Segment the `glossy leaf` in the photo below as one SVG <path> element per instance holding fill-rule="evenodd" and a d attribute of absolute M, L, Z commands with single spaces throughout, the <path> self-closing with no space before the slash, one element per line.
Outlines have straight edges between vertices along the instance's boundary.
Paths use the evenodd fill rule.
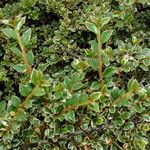
<path fill-rule="evenodd" d="M 5 35 L 10 38 L 16 39 L 16 35 L 15 31 L 11 28 L 5 28 L 2 30 Z"/>
<path fill-rule="evenodd" d="M 99 107 L 99 103 L 95 102 L 93 102 L 93 103 L 89 105 L 89 108 L 94 111 L 97 112 L 101 111 L 100 110 Z"/>
<path fill-rule="evenodd" d="M 89 98 L 90 101 L 94 101 L 99 100 L 102 95 L 102 93 L 100 92 L 95 92 L 91 94 Z"/>
<path fill-rule="evenodd" d="M 30 28 L 26 30 L 21 37 L 21 39 L 24 45 L 28 45 L 30 41 L 31 35 L 31 28 Z"/>
<path fill-rule="evenodd" d="M 138 89 L 139 85 L 137 80 L 135 79 L 131 79 L 130 81 L 129 79 L 128 86 L 128 90 L 130 91 L 134 90 L 133 91 Z"/>
<path fill-rule="evenodd" d="M 78 106 L 86 105 L 88 102 L 88 95 L 84 93 L 80 95 L 78 99 Z"/>
<path fill-rule="evenodd" d="M 14 54 L 20 58 L 22 58 L 22 54 L 20 50 L 16 47 L 11 47 L 11 49 Z"/>
<path fill-rule="evenodd" d="M 20 31 L 20 29 L 23 25 L 24 23 L 25 25 L 25 21 L 26 17 L 22 17 L 18 23 L 16 27 L 18 31 L 19 29 Z"/>
<path fill-rule="evenodd" d="M 115 67 L 107 67 L 104 71 L 104 77 L 108 78 L 112 77 L 115 73 L 117 71 Z"/>
<path fill-rule="evenodd" d="M 70 122 L 71 120 L 71 122 L 75 122 L 75 114 L 73 110 L 71 110 L 65 114 L 65 119 Z"/>
<path fill-rule="evenodd" d="M 17 72 L 22 73 L 26 72 L 26 67 L 22 64 L 16 64 L 18 65 L 14 65 L 13 67 Z"/>
<path fill-rule="evenodd" d="M 90 22 L 86 22 L 85 24 L 87 28 L 87 29 L 96 34 L 98 34 L 98 29 L 95 24 Z"/>
<path fill-rule="evenodd" d="M 113 30 L 105 30 L 107 31 L 103 31 L 101 37 L 102 44 L 106 43 L 110 38 L 113 32 Z"/>
<path fill-rule="evenodd" d="M 102 18 L 101 23 L 103 28 L 104 24 L 105 25 L 110 21 L 110 17 L 106 17 Z"/>
<path fill-rule="evenodd" d="M 19 85 L 19 91 L 22 96 L 27 96 L 32 90 L 32 89 L 31 85 L 27 84 L 26 85 L 20 84 Z"/>
<path fill-rule="evenodd" d="M 31 83 L 33 83 L 35 85 L 39 83 L 41 83 L 41 85 L 44 79 L 43 74 L 40 70 L 33 69 L 31 75 Z"/>
<path fill-rule="evenodd" d="M 32 51 L 29 51 L 26 55 L 27 60 L 29 64 L 33 64 L 34 60 L 34 55 Z"/>
<path fill-rule="evenodd" d="M 34 93 L 34 96 L 38 96 L 36 97 L 42 96 L 46 94 L 45 90 L 43 88 L 39 87 Z"/>
<path fill-rule="evenodd" d="M 6 107 L 6 102 L 5 101 L 1 101 L 0 104 L 0 113 L 4 112 Z"/>
<path fill-rule="evenodd" d="M 18 107 L 21 103 L 20 97 L 19 99 L 17 96 L 12 96 L 11 99 L 11 105 L 15 107 Z"/>

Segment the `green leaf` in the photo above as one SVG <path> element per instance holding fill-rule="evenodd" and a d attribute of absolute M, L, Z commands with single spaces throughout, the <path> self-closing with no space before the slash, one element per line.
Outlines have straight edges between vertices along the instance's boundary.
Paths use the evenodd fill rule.
<path fill-rule="evenodd" d="M 31 83 L 33 83 L 35 85 L 39 83 L 42 83 L 44 79 L 43 74 L 40 70 L 33 69 L 31 75 Z"/>
<path fill-rule="evenodd" d="M 150 115 L 146 114 L 143 115 L 143 120 L 147 122 L 150 122 Z"/>
<path fill-rule="evenodd" d="M 34 55 L 32 51 L 29 51 L 26 55 L 27 60 L 29 64 L 33 64 L 34 60 Z"/>
<path fill-rule="evenodd" d="M 93 83 L 92 81 L 91 90 L 99 90 L 100 88 L 100 83 L 98 81 L 94 81 Z"/>
<path fill-rule="evenodd" d="M 71 79 L 73 82 L 74 83 L 78 82 L 83 80 L 85 76 L 85 73 L 81 72 L 80 73 L 78 72 L 76 73 L 75 73 L 71 75 Z"/>
<path fill-rule="evenodd" d="M 30 27 L 29 29 L 24 32 L 21 38 L 22 41 L 24 45 L 28 45 L 30 41 L 31 35 L 31 31 L 32 31 Z"/>
<path fill-rule="evenodd" d="M 113 30 L 105 30 L 107 31 L 103 31 L 101 37 L 102 44 L 106 43 L 110 38 L 113 32 Z"/>
<path fill-rule="evenodd" d="M 93 70 L 97 70 L 98 68 L 98 60 L 94 58 L 89 58 L 88 61 L 89 65 L 91 66 Z"/>
<path fill-rule="evenodd" d="M 96 119 L 96 125 L 100 125 L 104 123 L 104 118 L 102 117 L 100 117 Z"/>
<path fill-rule="evenodd" d="M 109 112 L 113 114 L 114 113 L 116 112 L 116 107 L 111 107 L 109 110 Z"/>
<path fill-rule="evenodd" d="M 32 107 L 32 105 L 35 100 L 33 99 L 29 99 L 31 100 L 28 100 L 25 106 L 26 109 L 27 107 L 27 109 Z"/>
<path fill-rule="evenodd" d="M 133 107 L 134 111 L 139 112 L 137 113 L 141 113 L 143 111 L 143 107 L 139 104 L 138 104 L 134 106 Z"/>
<path fill-rule="evenodd" d="M 65 104 L 66 108 L 68 106 L 78 106 L 79 102 L 78 104 L 79 98 L 77 95 L 73 95 L 72 97 L 66 100 Z"/>
<path fill-rule="evenodd" d="M 17 107 L 21 104 L 21 101 L 19 97 L 18 99 L 18 97 L 13 95 L 11 98 L 11 105 Z"/>
<path fill-rule="evenodd" d="M 77 83 L 73 85 L 72 90 L 76 91 L 79 90 L 84 87 L 84 84 L 80 82 L 77 82 Z"/>
<path fill-rule="evenodd" d="M 125 111 L 121 113 L 121 117 L 124 119 L 129 119 L 131 115 L 129 112 Z"/>
<path fill-rule="evenodd" d="M 68 77 L 65 77 L 64 82 L 65 86 L 67 89 L 71 89 L 73 85 L 73 84 L 72 80 Z"/>
<path fill-rule="evenodd" d="M 25 21 L 26 17 L 22 17 L 18 23 L 16 27 L 18 31 L 19 29 L 20 31 L 20 29 L 23 25 L 24 23 L 25 25 Z"/>
<path fill-rule="evenodd" d="M 110 20 L 110 17 L 105 17 L 104 19 L 103 17 L 101 21 L 102 27 L 107 24 Z"/>
<path fill-rule="evenodd" d="M 0 113 L 4 112 L 6 107 L 6 101 L 1 101 L 0 104 Z"/>
<path fill-rule="evenodd" d="M 39 64 L 37 69 L 42 71 L 43 72 L 46 70 L 49 65 L 48 63 L 41 63 Z"/>
<path fill-rule="evenodd" d="M 147 138 L 143 137 L 139 137 L 134 140 L 134 145 L 139 147 L 141 150 L 145 150 L 146 145 L 149 143 Z"/>
<path fill-rule="evenodd" d="M 95 92 L 91 94 L 89 98 L 90 101 L 94 101 L 99 100 L 102 95 L 102 93 L 100 92 Z"/>
<path fill-rule="evenodd" d="M 142 58 L 149 57 L 150 57 L 150 49 L 148 48 L 143 48 L 140 52 L 140 54 Z"/>
<path fill-rule="evenodd" d="M 46 94 L 45 90 L 42 88 L 40 87 L 35 91 L 34 96 L 38 96 L 36 97 L 42 96 Z"/>
<path fill-rule="evenodd" d="M 20 58 L 22 58 L 22 54 L 20 50 L 16 47 L 11 47 L 11 49 L 14 54 Z"/>
<path fill-rule="evenodd" d="M 124 126 L 124 130 L 129 130 L 134 128 L 134 123 L 133 122 L 129 122 Z"/>
<path fill-rule="evenodd" d="M 23 111 L 22 111 L 18 113 L 16 117 L 16 120 L 21 122 L 27 120 L 26 113 Z"/>
<path fill-rule="evenodd" d="M 150 58 L 148 59 L 146 58 L 142 60 L 142 63 L 146 66 L 148 67 L 150 64 Z"/>
<path fill-rule="evenodd" d="M 16 39 L 16 35 L 15 31 L 11 28 L 5 28 L 2 30 L 5 35 L 10 38 Z"/>
<path fill-rule="evenodd" d="M 24 65 L 22 64 L 16 64 L 18 65 L 14 65 L 13 67 L 17 72 L 22 73 L 26 72 L 26 69 Z"/>
<path fill-rule="evenodd" d="M 140 64 L 140 67 L 145 71 L 149 71 L 148 65 L 147 67 L 145 64 Z"/>
<path fill-rule="evenodd" d="M 87 21 L 85 24 L 87 28 L 87 29 L 96 34 L 98 34 L 98 29 L 95 24 Z"/>
<path fill-rule="evenodd" d="M 131 106 L 131 103 L 128 99 L 124 98 L 123 100 L 122 98 L 118 104 L 120 104 L 127 107 Z"/>
<path fill-rule="evenodd" d="M 95 55 L 97 55 L 98 51 L 98 44 L 96 40 L 93 40 L 88 43 L 91 45 L 91 48 Z"/>
<path fill-rule="evenodd" d="M 138 81 L 135 79 L 130 79 L 128 83 L 128 90 L 131 91 L 137 90 L 139 86 Z"/>
<path fill-rule="evenodd" d="M 88 102 L 88 95 L 86 93 L 82 93 L 79 97 L 78 104 L 78 106 L 86 105 Z"/>
<path fill-rule="evenodd" d="M 22 96 L 26 96 L 29 95 L 29 94 L 32 90 L 32 88 L 30 84 L 22 85 L 24 84 L 19 84 L 19 91 Z"/>
<path fill-rule="evenodd" d="M 35 84 L 34 85 L 38 84 L 39 80 L 38 79 L 38 71 L 34 69 L 32 70 L 31 79 L 31 83 Z"/>
<path fill-rule="evenodd" d="M 105 66 L 109 66 L 110 65 L 110 61 L 108 55 L 105 53 L 103 53 L 102 58 L 103 62 Z"/>
<path fill-rule="evenodd" d="M 110 149 L 111 150 L 118 150 L 118 147 L 116 145 L 112 145 Z"/>
<path fill-rule="evenodd" d="M 66 125 L 64 129 L 65 129 L 65 131 L 69 133 L 73 133 L 74 131 L 74 126 L 72 125 Z"/>
<path fill-rule="evenodd" d="M 93 102 L 93 103 L 89 105 L 89 108 L 94 111 L 97 112 L 101 111 L 100 110 L 99 107 L 99 103 L 95 102 Z"/>
<path fill-rule="evenodd" d="M 109 78 L 113 76 L 117 70 L 116 67 L 115 67 L 109 66 L 111 67 L 107 67 L 104 71 L 104 76 L 105 78 Z"/>
<path fill-rule="evenodd" d="M 65 119 L 70 122 L 71 120 L 71 122 L 75 122 L 76 121 L 75 118 L 75 112 L 72 110 L 68 111 L 65 115 Z"/>

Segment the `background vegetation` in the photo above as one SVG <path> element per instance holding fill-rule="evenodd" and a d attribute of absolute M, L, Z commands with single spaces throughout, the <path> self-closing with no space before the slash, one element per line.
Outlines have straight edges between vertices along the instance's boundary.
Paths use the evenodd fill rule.
<path fill-rule="evenodd" d="M 17 150 L 21 149 L 60 150 L 105 150 L 109 149 L 114 150 L 150 150 L 150 75 L 149 71 L 150 61 L 150 4 L 149 0 L 49 0 L 4 0 L 0 2 L 0 98 L 0 150 L 8 149 Z"/>

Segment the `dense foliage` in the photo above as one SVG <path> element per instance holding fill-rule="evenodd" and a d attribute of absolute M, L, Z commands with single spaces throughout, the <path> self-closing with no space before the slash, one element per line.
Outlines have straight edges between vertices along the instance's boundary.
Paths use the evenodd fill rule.
<path fill-rule="evenodd" d="M 150 4 L 149 0 L 4 0 L 0 2 L 0 104 L 0 150 L 34 149 L 47 150 L 45 149 L 56 150 L 105 150 L 109 149 L 114 150 L 150 150 L 150 144 L 150 66 Z"/>

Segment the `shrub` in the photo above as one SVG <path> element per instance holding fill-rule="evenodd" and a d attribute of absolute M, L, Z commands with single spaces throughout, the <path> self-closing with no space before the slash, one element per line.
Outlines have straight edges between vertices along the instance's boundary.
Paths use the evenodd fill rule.
<path fill-rule="evenodd" d="M 82 149 L 88 150 L 93 149 L 97 150 L 104 149 L 118 150 L 120 149 L 131 150 L 135 149 L 148 150 L 150 147 L 149 143 L 150 103 L 150 87 L 149 83 L 150 49 L 149 41 L 150 31 L 149 25 L 150 13 L 150 3 L 146 0 L 103 0 L 99 1 L 75 0 L 16 0 L 14 1 L 5 1 L 1 2 L 0 16 L 1 20 L 0 47 L 1 52 L 0 57 L 0 138 L 0 149 L 49 149 L 58 150 L 69 149 L 73 150 Z"/>

